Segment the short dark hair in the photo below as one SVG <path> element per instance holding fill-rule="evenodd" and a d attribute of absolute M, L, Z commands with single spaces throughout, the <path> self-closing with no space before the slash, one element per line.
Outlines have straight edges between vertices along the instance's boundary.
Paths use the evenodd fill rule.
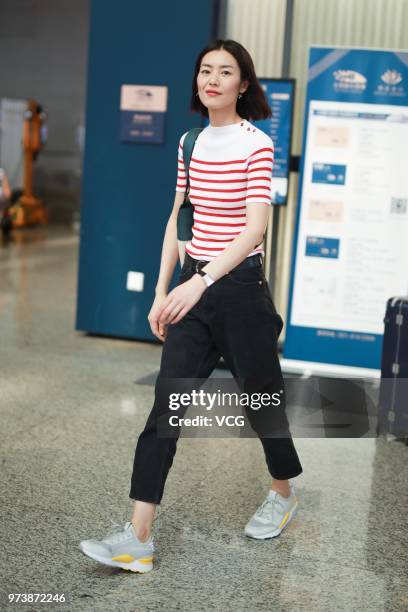
<path fill-rule="evenodd" d="M 198 96 L 197 79 L 201 64 L 202 59 L 206 53 L 215 50 L 224 49 L 234 57 L 239 65 L 241 81 L 248 81 L 248 87 L 244 94 L 237 101 L 236 109 L 240 116 L 248 120 L 254 120 L 265 119 L 271 117 L 272 113 L 263 90 L 257 78 L 253 61 L 248 51 L 239 43 L 230 39 L 216 39 L 208 44 L 199 54 L 196 61 L 192 85 L 192 94 L 190 108 L 193 112 L 197 112 L 208 118 L 208 109 L 202 103 Z"/>

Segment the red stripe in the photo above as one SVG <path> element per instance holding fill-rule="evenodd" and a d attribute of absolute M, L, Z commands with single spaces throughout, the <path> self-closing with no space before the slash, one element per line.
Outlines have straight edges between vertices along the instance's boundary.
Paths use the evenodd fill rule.
<path fill-rule="evenodd" d="M 246 224 L 234 224 L 220 223 L 216 223 L 206 222 L 201 220 L 197 220 L 197 223 L 204 225 L 216 226 L 225 227 L 235 227 L 233 228 L 245 227 Z"/>
<path fill-rule="evenodd" d="M 244 214 L 240 214 L 226 215 L 218 213 L 214 213 L 202 212 L 196 211 L 198 215 L 199 214 L 207 216 L 221 217 L 234 218 L 241 218 L 245 216 Z"/>
<path fill-rule="evenodd" d="M 247 159 L 249 159 L 254 156 L 261 152 L 265 151 L 269 151 L 273 153 L 274 151 L 274 149 L 269 147 L 265 148 L 262 148 L 252 153 Z"/>
<path fill-rule="evenodd" d="M 219 202 L 238 202 L 245 201 L 245 198 L 227 199 L 213 198 L 209 198 L 201 196 L 194 196 L 195 199 L 210 201 Z"/>
<path fill-rule="evenodd" d="M 235 207 L 227 207 L 229 208 L 223 207 L 214 207 L 206 206 L 201 204 L 197 204 L 196 207 L 196 209 L 201 208 L 208 208 L 212 210 L 238 210 L 245 209 L 245 206 Z"/>
<path fill-rule="evenodd" d="M 263 151 L 269 151 L 273 152 L 275 148 L 267 147 L 266 148 L 262 148 L 250 154 L 250 156 L 249 156 L 243 160 L 236 160 L 240 162 L 244 162 L 251 157 Z M 184 143 L 184 139 L 182 144 L 181 142 L 179 145 L 182 149 Z M 217 162 L 204 162 L 207 163 L 219 163 Z M 224 162 L 227 163 L 229 162 Z"/>
<path fill-rule="evenodd" d="M 273 158 L 263 157 L 258 159 L 250 161 L 249 161 L 247 165 L 249 166 L 249 165 L 263 161 L 268 161 L 273 163 Z"/>
<path fill-rule="evenodd" d="M 220 249 L 213 249 L 209 247 L 204 247 L 206 251 L 223 251 L 227 248 L 226 246 Z M 251 252 L 253 253 L 252 254 L 258 253 L 262 253 L 263 251 L 262 247 L 260 247 Z M 193 241 L 190 242 L 191 246 L 197 249 L 199 248 L 202 249 L 202 245 L 196 246 L 198 245 L 193 244 Z M 208 255 L 211 253 L 198 253 L 198 255 Z M 186 247 L 186 251 L 191 254 L 192 254 Z M 193 254 L 196 255 L 196 253 Z"/>
<path fill-rule="evenodd" d="M 264 189 L 268 191 L 269 191 L 270 187 L 264 186 L 251 186 L 253 187 L 249 186 L 251 187 L 247 187 L 247 191 L 253 189 Z"/>
<path fill-rule="evenodd" d="M 218 165 L 231 164 L 235 163 L 236 164 L 241 163 L 245 163 L 246 159 L 239 160 L 223 161 L 207 161 L 201 160 L 197 158 L 191 157 L 191 161 L 192 161 L 203 164 L 210 165 Z"/>
<path fill-rule="evenodd" d="M 205 229 L 206 230 L 202 230 L 195 225 L 194 225 L 192 229 L 194 236 L 194 230 L 199 231 L 206 234 L 217 235 L 222 235 L 235 236 L 240 234 L 240 232 L 216 232 Z"/>
<path fill-rule="evenodd" d="M 193 179 L 193 177 L 190 179 L 195 180 L 201 182 L 206 182 L 215 184 L 222 183 L 237 183 L 235 182 L 243 183 L 247 181 L 247 178 L 240 179 L 222 180 L 221 180 L 198 178 Z"/>
<path fill-rule="evenodd" d="M 212 254 L 208 253 L 195 253 L 189 250 L 189 249 L 186 245 L 186 252 L 188 252 L 193 258 L 202 257 L 206 257 Z M 261 252 L 262 254 L 263 250 L 261 246 L 253 251 L 247 256 L 251 256 L 249 255 L 254 254 Z"/>
<path fill-rule="evenodd" d="M 271 170 L 271 168 L 265 167 L 258 167 L 260 168 L 255 168 L 248 170 L 248 173 L 253 172 L 257 172 L 262 170 L 269 171 Z"/>
<path fill-rule="evenodd" d="M 246 191 L 247 187 L 245 187 L 238 189 L 208 189 L 200 187 L 192 187 L 192 190 L 197 190 L 202 191 L 213 192 L 230 193 L 237 192 Z"/>
<path fill-rule="evenodd" d="M 199 169 L 195 168 L 192 166 L 190 166 L 190 171 L 208 174 L 222 174 L 241 173 L 245 173 L 245 168 L 241 170 L 234 170 L 232 169 L 224 171 L 212 171 Z"/>

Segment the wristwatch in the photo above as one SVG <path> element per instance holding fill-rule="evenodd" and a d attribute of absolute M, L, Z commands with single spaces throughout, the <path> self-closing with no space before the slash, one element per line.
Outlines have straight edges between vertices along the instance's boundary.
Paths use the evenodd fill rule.
<path fill-rule="evenodd" d="M 197 270 L 197 272 L 199 275 L 203 277 L 203 279 L 208 287 L 214 283 L 215 281 L 210 275 L 203 270 L 201 269 Z"/>

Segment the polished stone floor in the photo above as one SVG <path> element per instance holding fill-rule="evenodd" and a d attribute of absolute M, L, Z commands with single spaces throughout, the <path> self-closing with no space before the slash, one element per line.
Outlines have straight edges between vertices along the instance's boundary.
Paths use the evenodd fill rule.
<path fill-rule="evenodd" d="M 41 228 L 19 233 L 9 247 L 0 247 L 0 340 L 1 504 L 0 609 L 41 610 L 54 604 L 7 606 L 7 593 L 64 593 L 67 602 L 54 607 L 76 611 L 208 610 L 339 611 L 408 611 L 408 503 L 407 486 L 408 447 L 399 442 L 373 438 L 355 439 L 296 439 L 296 444 L 305 472 L 296 479 L 300 508 L 297 516 L 278 539 L 257 542 L 246 539 L 241 529 L 267 492 L 269 481 L 260 443 L 254 439 L 182 439 L 155 522 L 156 561 L 154 571 L 142 576 L 98 565 L 78 551 L 79 540 L 104 536 L 112 524 L 129 520 L 131 508 L 128 492 L 135 442 L 153 402 L 153 388 L 149 379 L 159 368 L 161 345 L 88 336 L 74 331 L 78 238 L 66 228 Z"/>

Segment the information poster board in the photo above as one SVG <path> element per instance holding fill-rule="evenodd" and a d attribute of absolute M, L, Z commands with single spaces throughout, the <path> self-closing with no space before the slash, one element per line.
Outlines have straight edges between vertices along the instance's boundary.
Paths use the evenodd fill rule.
<path fill-rule="evenodd" d="M 290 294 L 284 358 L 291 359 L 376 369 L 380 368 L 384 316 L 387 297 L 408 294 L 408 52 L 342 48 L 312 47 L 310 53 L 301 172 L 291 275 Z"/>
<path fill-rule="evenodd" d="M 267 97 L 268 103 L 272 111 L 272 117 L 264 120 L 254 121 L 254 124 L 270 136 L 274 144 L 274 161 L 271 185 L 272 199 L 272 204 L 277 205 L 286 205 L 287 201 L 290 164 L 295 84 L 294 79 L 259 78 L 259 81 Z"/>
<path fill-rule="evenodd" d="M 120 113 L 121 111 L 120 132 L 120 140 L 123 142 L 164 143 L 164 123 L 167 106 L 168 90 L 167 86 L 131 85 L 122 85 L 121 90 Z"/>

